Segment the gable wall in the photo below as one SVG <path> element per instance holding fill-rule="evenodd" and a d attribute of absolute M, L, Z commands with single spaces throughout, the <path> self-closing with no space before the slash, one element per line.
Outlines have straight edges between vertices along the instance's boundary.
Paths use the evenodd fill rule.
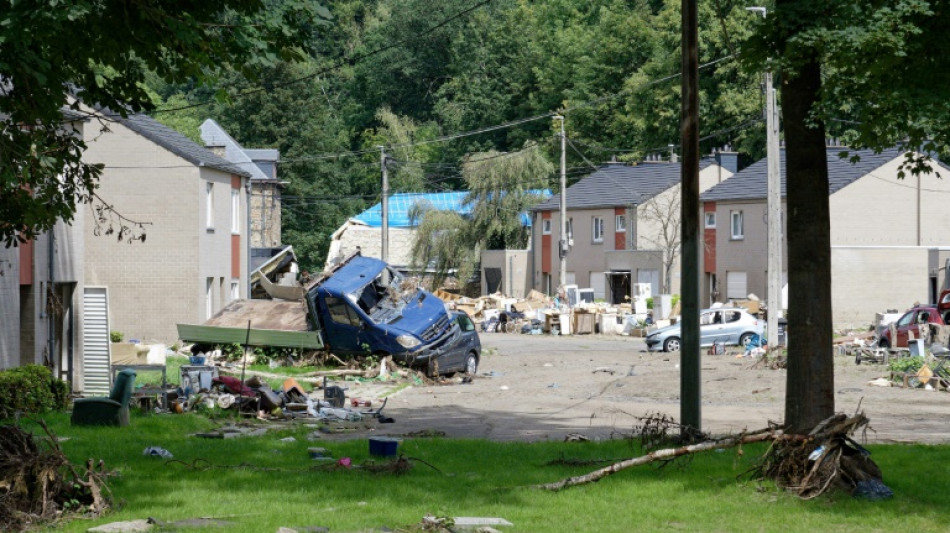
<path fill-rule="evenodd" d="M 176 322 L 203 322 L 204 281 L 199 277 L 199 237 L 206 234 L 203 197 L 204 189 L 198 167 L 117 123 L 111 123 L 109 133 L 87 130 L 86 140 L 89 147 L 84 157 L 89 163 L 106 163 L 100 183 L 99 195 L 124 216 L 134 220 L 152 223 L 145 227 L 146 242 L 118 242 L 115 236 L 95 235 L 96 226 L 91 219 L 85 230 L 85 281 L 87 285 L 109 286 L 111 328 L 124 333 L 126 340 L 173 342 L 177 337 Z M 206 171 L 216 175 L 215 208 L 230 208 L 230 176 L 222 172 Z M 229 226 L 222 221 L 215 235 L 230 242 Z M 229 267 L 230 253 L 220 259 Z"/>

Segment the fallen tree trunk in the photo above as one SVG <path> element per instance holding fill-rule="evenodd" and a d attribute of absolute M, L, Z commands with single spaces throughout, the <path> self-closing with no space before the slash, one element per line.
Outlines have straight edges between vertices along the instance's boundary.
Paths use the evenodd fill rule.
<path fill-rule="evenodd" d="M 578 485 L 594 482 L 612 474 L 631 467 L 638 466 L 661 460 L 665 460 L 689 454 L 732 447 L 744 444 L 772 440 L 781 436 L 779 431 L 768 430 L 763 432 L 726 438 L 721 440 L 709 441 L 676 448 L 658 450 L 642 456 L 621 461 L 584 475 L 571 477 L 555 482 L 535 486 L 535 488 L 556 491 Z"/>

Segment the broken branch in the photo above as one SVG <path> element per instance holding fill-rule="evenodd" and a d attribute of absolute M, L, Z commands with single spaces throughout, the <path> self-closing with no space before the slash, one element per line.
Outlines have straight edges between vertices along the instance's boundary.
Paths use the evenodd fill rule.
<path fill-rule="evenodd" d="M 612 474 L 628 468 L 642 465 L 661 460 L 667 460 L 684 455 L 701 452 L 732 447 L 743 444 L 772 440 L 780 435 L 777 431 L 770 430 L 761 433 L 737 436 L 675 448 L 658 450 L 642 456 L 621 461 L 584 475 L 566 478 L 559 481 L 535 486 L 535 488 L 556 491 L 582 484 L 594 482 Z"/>

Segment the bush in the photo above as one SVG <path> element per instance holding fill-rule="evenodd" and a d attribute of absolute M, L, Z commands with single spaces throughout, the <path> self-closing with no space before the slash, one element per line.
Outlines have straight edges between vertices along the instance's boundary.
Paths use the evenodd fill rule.
<path fill-rule="evenodd" d="M 114 343 L 118 343 L 123 341 L 124 337 L 124 333 L 123 333 L 119 331 L 110 331 L 110 341 Z"/>
<path fill-rule="evenodd" d="M 29 365 L 21 367 L 0 371 L 0 419 L 12 418 L 18 411 L 28 413 L 40 413 L 63 410 L 68 406 L 70 388 L 68 383 L 58 379 L 54 379 L 49 369 L 40 365 Z"/>
<path fill-rule="evenodd" d="M 889 369 L 894 372 L 905 373 L 916 373 L 924 365 L 925 361 L 922 356 L 917 356 L 915 357 L 908 357 L 892 360 L 889 364 Z"/>

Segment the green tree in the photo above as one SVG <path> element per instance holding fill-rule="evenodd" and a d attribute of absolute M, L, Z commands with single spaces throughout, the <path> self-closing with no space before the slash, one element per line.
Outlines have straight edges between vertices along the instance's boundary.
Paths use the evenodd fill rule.
<path fill-rule="evenodd" d="M 144 84 L 147 73 L 154 72 L 163 80 L 209 82 L 217 71 L 236 70 L 250 75 L 255 67 L 276 61 L 302 59 L 308 51 L 300 45 L 308 43 L 314 31 L 330 17 L 327 9 L 306 0 L 230 0 L 214 3 L 185 0 L 139 0 L 132 5 L 102 0 L 80 0 L 66 3 L 50 0 L 7 1 L 0 14 L 0 178 L 0 236 L 7 246 L 51 228 L 58 218 L 70 222 L 79 203 L 91 199 L 102 168 L 81 162 L 85 145 L 66 124 L 78 117 L 62 112 L 67 106 L 78 112 L 79 106 L 71 97 L 124 114 L 151 110 L 154 102 Z"/>
<path fill-rule="evenodd" d="M 911 0 L 894 2 L 858 1 L 778 0 L 761 31 L 746 45 L 748 64 L 760 69 L 766 58 L 774 58 L 774 68 L 781 72 L 781 105 L 786 143 L 786 163 L 789 283 L 789 335 L 796 340 L 789 349 L 785 423 L 790 431 L 805 432 L 834 412 L 830 239 L 830 215 L 825 140 L 827 130 L 835 129 L 855 148 L 883 149 L 899 144 L 911 151 L 905 168 L 913 172 L 929 172 L 929 153 L 945 153 L 950 135 L 949 67 L 947 54 L 932 53 L 950 17 L 946 0 Z"/>
<path fill-rule="evenodd" d="M 465 159 L 462 165 L 462 173 L 469 191 L 464 202 L 471 207 L 470 214 L 464 217 L 457 213 L 430 209 L 423 205 L 416 208 L 411 216 L 420 220 L 412 250 L 413 268 L 417 270 L 433 269 L 433 285 L 438 286 L 453 271 L 462 283 L 471 278 L 482 250 L 491 249 L 522 248 L 526 246 L 529 233 L 522 223 L 521 214 L 543 199 L 543 191 L 555 167 L 545 157 L 537 144 L 528 143 L 521 151 L 509 153 L 489 152 L 473 154 Z"/>

